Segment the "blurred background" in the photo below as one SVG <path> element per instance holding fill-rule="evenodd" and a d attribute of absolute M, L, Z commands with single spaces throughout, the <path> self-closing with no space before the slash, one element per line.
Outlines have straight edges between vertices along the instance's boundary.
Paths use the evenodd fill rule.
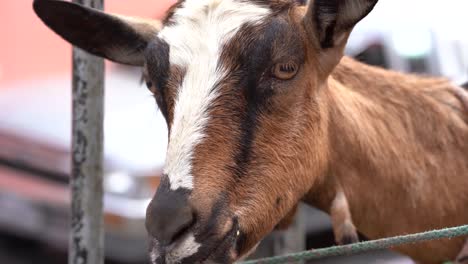
<path fill-rule="evenodd" d="M 0 34 L 2 38 L 0 53 L 0 263 L 67 263 L 69 190 L 67 185 L 70 169 L 71 99 L 71 47 L 45 27 L 33 13 L 31 0 L 16 1 L 0 1 Z M 155 102 L 146 88 L 140 85 L 141 69 L 116 65 L 108 62 L 106 68 L 105 171 L 105 214 L 107 263 L 146 263 L 146 233 L 144 229 L 145 208 L 158 185 L 166 148 L 166 130 L 164 121 L 156 109 Z M 357 26 L 349 41 L 346 53 L 364 62 L 401 71 L 444 76 L 459 84 L 468 81 L 468 40 L 466 15 L 468 0 L 380 0 L 375 10 Z M 323 214 L 311 208 L 303 207 L 290 235 L 274 234 L 265 240 L 257 255 L 279 254 L 278 240 L 289 239 L 293 233 L 296 247 L 318 248 L 333 245 L 333 239 L 329 219 Z M 160 18 L 175 0 L 106 0 L 106 11 L 127 15 Z M 413 263 L 407 259 L 394 253 L 382 251 L 347 258 L 324 260 L 319 263 Z"/>

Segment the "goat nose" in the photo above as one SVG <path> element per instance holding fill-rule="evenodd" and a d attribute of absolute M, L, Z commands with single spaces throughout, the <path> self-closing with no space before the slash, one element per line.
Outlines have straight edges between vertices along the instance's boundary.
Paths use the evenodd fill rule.
<path fill-rule="evenodd" d="M 188 195 L 186 193 L 169 190 L 164 190 L 160 188 L 153 199 L 148 206 L 146 220 L 146 228 L 149 234 L 159 242 L 161 246 L 167 246 L 175 240 L 187 229 L 193 224 L 194 218 L 194 213 L 187 200 Z"/>

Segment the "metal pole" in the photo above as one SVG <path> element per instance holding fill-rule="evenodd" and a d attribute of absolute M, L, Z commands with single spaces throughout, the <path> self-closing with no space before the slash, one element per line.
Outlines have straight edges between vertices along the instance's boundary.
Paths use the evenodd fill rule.
<path fill-rule="evenodd" d="M 72 137 L 72 173 L 70 182 L 71 188 L 71 226 L 69 246 L 69 264 L 104 264 L 104 258 L 103 195 L 103 131 L 104 99 L 104 61 L 77 48 L 73 48 L 73 91 L 72 96 L 73 100 Z M 73 2 L 103 10 L 103 0 L 73 0 Z"/>

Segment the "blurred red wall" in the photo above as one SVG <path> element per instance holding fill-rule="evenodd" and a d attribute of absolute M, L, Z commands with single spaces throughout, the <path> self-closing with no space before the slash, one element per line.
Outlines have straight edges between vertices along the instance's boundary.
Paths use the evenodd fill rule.
<path fill-rule="evenodd" d="M 71 49 L 68 44 L 49 30 L 44 25 L 35 15 L 32 8 L 32 0 L 16 0 L 12 1 L 2 0 L 0 4 L 0 87 L 7 86 L 8 83 L 25 80 L 31 80 L 59 75 L 70 74 L 71 68 Z M 106 11 L 127 15 L 134 16 L 161 18 L 167 8 L 176 0 L 105 0 L 105 5 Z"/>

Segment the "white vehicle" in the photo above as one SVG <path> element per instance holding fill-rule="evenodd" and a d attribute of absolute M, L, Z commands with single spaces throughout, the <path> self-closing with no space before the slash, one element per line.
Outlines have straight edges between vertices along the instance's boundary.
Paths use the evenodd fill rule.
<path fill-rule="evenodd" d="M 71 95 L 70 84 L 66 79 L 38 81 L 0 89 L 0 205 L 2 209 L 0 216 L 0 229 L 38 240 L 55 247 L 66 249 L 68 245 L 68 211 L 70 201 L 68 183 L 70 167 L 71 113 Z M 137 75 L 127 71 L 111 73 L 107 77 L 105 135 L 105 173 L 104 186 L 105 190 L 104 205 L 106 233 L 106 256 L 124 261 L 139 261 L 147 259 L 146 232 L 144 225 L 146 207 L 159 183 L 159 176 L 165 156 L 167 133 L 165 123 L 156 108 L 154 100 L 146 89 L 140 85 Z"/>
<path fill-rule="evenodd" d="M 385 66 L 400 71 L 426 73 L 432 75 L 447 77 L 455 83 L 460 84 L 468 81 L 468 34 L 466 34 L 466 22 L 464 22 L 468 8 L 468 2 L 463 0 L 450 0 L 442 2 L 435 0 L 414 0 L 410 1 L 398 0 L 380 0 L 373 11 L 363 21 L 357 25 L 348 42 L 347 51 L 348 55 L 357 55 L 370 46 L 380 46 L 383 57 L 379 61 L 385 61 Z"/>

